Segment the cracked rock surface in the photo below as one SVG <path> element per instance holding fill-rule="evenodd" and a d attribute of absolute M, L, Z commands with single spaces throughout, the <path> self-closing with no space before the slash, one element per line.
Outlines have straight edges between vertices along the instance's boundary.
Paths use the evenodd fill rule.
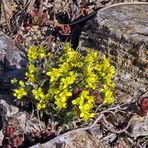
<path fill-rule="evenodd" d="M 26 61 L 24 57 L 24 53 L 18 49 L 15 45 L 14 41 L 9 37 L 2 32 L 0 32 L 0 84 L 2 84 L 0 90 L 2 94 L 2 91 L 4 91 L 4 92 L 9 89 L 10 89 L 10 80 L 14 78 L 14 77 L 19 79 L 23 77 L 26 66 Z"/>
<path fill-rule="evenodd" d="M 48 147 L 53 148 L 61 147 L 68 148 L 85 148 L 83 147 L 88 148 L 108 148 L 105 145 L 100 142 L 95 141 L 93 138 L 88 132 L 84 131 L 72 131 L 68 132 L 49 141 L 49 142 L 42 144 L 38 144 L 31 147 L 29 148 L 39 148 L 37 147 L 44 148 L 50 148 Z"/>

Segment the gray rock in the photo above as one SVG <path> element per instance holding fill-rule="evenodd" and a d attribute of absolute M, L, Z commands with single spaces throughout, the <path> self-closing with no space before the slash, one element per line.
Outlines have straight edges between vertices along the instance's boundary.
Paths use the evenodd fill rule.
<path fill-rule="evenodd" d="M 105 148 L 107 147 L 100 142 L 96 142 L 93 138 L 88 132 L 84 131 L 80 131 L 74 130 L 75 131 L 71 131 L 64 134 L 53 139 L 46 143 L 42 144 L 38 144 L 31 147 L 32 148 L 55 148 L 59 147 L 60 148 L 60 147 L 69 148 L 85 148 L 83 147 L 88 148 Z"/>
<path fill-rule="evenodd" d="M 0 146 L 2 146 L 2 143 L 4 136 L 2 132 L 2 129 L 0 132 Z"/>
<path fill-rule="evenodd" d="M 0 93 L 0 131 L 2 129 L 5 123 L 6 119 L 8 116 L 12 116 L 18 112 L 20 110 L 18 108 L 13 105 L 14 104 L 13 99 L 15 98 L 8 96 L 10 95 L 1 95 Z"/>
<path fill-rule="evenodd" d="M 2 129 L 6 124 L 13 125 L 14 129 L 15 127 L 15 131 L 16 135 L 18 133 L 31 134 L 29 133 L 43 130 L 42 131 L 46 129 L 45 123 L 44 123 L 36 118 L 35 116 L 31 115 L 27 112 L 22 110 L 21 108 L 21 112 L 17 106 L 16 107 L 13 101 L 14 98 L 12 96 L 3 94 L 1 95 L 0 93 L 0 147 L 2 144 L 3 138 L 4 136 L 2 132 Z"/>
<path fill-rule="evenodd" d="M 18 79 L 23 77 L 26 66 L 26 62 L 25 60 L 24 53 L 18 49 L 15 45 L 15 42 L 2 32 L 0 32 L 0 82 L 1 86 L 0 89 L 1 91 L 6 89 L 10 88 L 10 80 L 15 77 L 18 78 Z"/>
<path fill-rule="evenodd" d="M 138 116 L 133 119 L 131 128 L 132 130 L 132 132 L 131 132 L 133 135 L 135 139 L 140 136 L 148 136 L 148 114 L 147 116 L 142 118 Z"/>
<path fill-rule="evenodd" d="M 117 96 L 122 101 L 121 95 L 124 101 L 126 97 L 134 98 L 138 96 L 142 93 L 146 91 L 146 87 L 148 86 L 147 75 L 148 77 L 148 3 L 140 3 L 134 2 L 136 3 L 125 3 L 116 4 L 106 8 L 104 8 L 97 13 L 96 17 L 88 22 L 85 26 L 81 34 L 79 45 L 80 49 L 86 48 L 93 48 L 99 51 L 100 55 L 104 54 L 104 53 L 108 55 L 111 59 L 112 63 L 116 69 L 116 74 L 114 80 L 116 83 L 117 88 L 119 92 Z"/>

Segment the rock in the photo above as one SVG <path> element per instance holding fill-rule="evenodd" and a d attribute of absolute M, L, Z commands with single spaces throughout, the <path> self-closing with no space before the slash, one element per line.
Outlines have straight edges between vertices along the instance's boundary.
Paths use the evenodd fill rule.
<path fill-rule="evenodd" d="M 0 91 L 4 91 L 5 90 L 10 89 L 10 80 L 15 77 L 15 78 L 19 79 L 23 77 L 26 66 L 26 62 L 24 57 L 24 53 L 18 49 L 15 45 L 15 42 L 12 40 L 6 35 L 2 32 L 0 32 L 0 85 L 1 83 Z"/>
<path fill-rule="evenodd" d="M 147 136 L 148 134 L 148 114 L 147 116 L 142 118 L 138 116 L 135 116 L 132 121 L 132 127 L 131 125 L 132 132 L 131 132 L 135 139 L 140 136 Z"/>
<path fill-rule="evenodd" d="M 95 140 L 100 139 L 104 136 L 103 135 L 101 131 L 101 126 L 99 125 L 94 126 L 93 128 L 89 129 L 89 133 L 95 138 L 97 139 Z"/>
<path fill-rule="evenodd" d="M 92 128 L 91 128 L 88 130 L 90 134 L 91 134 L 95 141 L 99 143 L 102 142 L 104 142 L 102 143 L 106 145 L 105 146 L 109 148 L 110 147 L 109 143 L 112 143 L 115 139 L 117 136 L 117 135 L 113 133 L 109 134 L 108 135 L 104 137 L 103 133 L 101 129 L 102 127 L 101 126 L 97 124 L 98 125 L 96 125 Z"/>
<path fill-rule="evenodd" d="M 18 112 L 20 110 L 18 108 L 14 106 L 13 99 L 15 98 L 8 96 L 10 95 L 6 95 L 0 94 L 0 131 L 2 129 L 6 120 L 6 117 L 11 116 L 12 116 Z"/>
<path fill-rule="evenodd" d="M 50 148 L 48 147 L 53 148 L 61 147 L 68 148 L 85 148 L 83 147 L 88 148 L 106 148 L 101 142 L 97 143 L 89 133 L 85 131 L 81 131 L 75 130 L 74 131 L 70 131 L 53 139 L 46 143 L 42 144 L 38 144 L 31 147 L 32 148 L 39 148 L 37 147 L 44 148 Z"/>
<path fill-rule="evenodd" d="M 18 108 L 12 105 L 13 104 L 12 99 L 13 101 L 12 97 L 8 96 L 9 95 L 4 95 L 0 94 L 0 146 L 2 146 L 2 143 L 4 136 L 2 132 L 2 129 L 4 125 L 6 120 L 6 116 L 12 116 L 18 112 L 19 110 Z"/>
<path fill-rule="evenodd" d="M 27 112 L 22 110 L 21 108 L 21 112 L 17 106 L 15 106 L 14 101 L 13 103 L 14 98 L 8 95 L 3 94 L 2 96 L 0 93 L 0 146 L 1 146 L 4 135 L 3 137 L 2 129 L 8 125 L 12 125 L 15 129 L 15 133 L 20 133 L 29 134 L 33 132 L 45 130 L 46 127 L 44 123 L 36 118 L 35 116 L 31 115 Z"/>
<path fill-rule="evenodd" d="M 83 48 L 93 48 L 99 51 L 101 57 L 105 52 L 111 59 L 111 63 L 115 66 L 116 70 L 116 74 L 114 79 L 118 92 L 116 95 L 119 99 L 123 101 L 127 98 L 136 98 L 141 94 L 146 91 L 146 87 L 148 86 L 147 76 L 148 76 L 148 29 L 148 3 L 144 2 L 139 3 L 124 3 L 116 4 L 109 7 L 103 8 L 102 10 L 98 11 L 96 17 L 88 22 L 85 26 L 81 34 L 79 44 L 79 48 L 83 50 Z"/>
<path fill-rule="evenodd" d="M 2 143 L 4 136 L 2 132 L 2 129 L 0 132 L 0 146 L 2 146 Z"/>
<path fill-rule="evenodd" d="M 45 129 L 45 124 L 38 120 L 37 118 L 25 111 L 24 112 L 22 108 L 20 112 L 19 108 L 16 106 L 15 105 L 14 101 L 13 103 L 14 98 L 9 95 L 4 95 L 6 94 L 1 95 L 0 93 L 0 117 L 4 117 L 7 121 L 8 122 L 14 126 L 16 127 L 16 129 L 20 130 L 20 126 L 22 128 L 24 133 L 30 133 L 32 129 L 32 131 L 34 131 L 38 130 Z M 0 124 L 1 126 L 0 131 L 2 127 L 1 123 L 2 125 L 4 121 L 0 120 Z M 14 124 L 16 123 L 18 122 L 18 124 Z"/>

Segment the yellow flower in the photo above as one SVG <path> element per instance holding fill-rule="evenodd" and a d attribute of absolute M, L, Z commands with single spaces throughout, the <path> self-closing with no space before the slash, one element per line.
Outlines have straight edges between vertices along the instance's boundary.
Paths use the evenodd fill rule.
<path fill-rule="evenodd" d="M 104 88 L 100 90 L 101 93 L 104 99 L 103 103 L 109 104 L 114 102 L 113 96 L 112 95 L 112 91 L 109 89 L 108 88 L 105 84 L 104 87 Z"/>
<path fill-rule="evenodd" d="M 27 95 L 26 90 L 25 92 L 24 88 L 20 87 L 19 89 L 15 89 L 12 91 L 14 91 L 13 95 L 18 99 L 21 99 L 22 97 Z"/>
<path fill-rule="evenodd" d="M 65 103 L 67 99 L 67 96 L 56 95 L 55 97 L 55 101 L 56 100 L 62 103 Z M 58 104 L 57 103 L 57 105 L 58 105 Z"/>
<path fill-rule="evenodd" d="M 46 56 L 43 46 L 41 46 L 38 48 L 38 52 L 40 59 L 42 59 L 46 57 Z"/>
<path fill-rule="evenodd" d="M 87 95 L 89 95 L 89 91 L 85 90 L 83 90 L 80 95 L 80 97 L 78 97 L 74 100 L 72 102 L 73 105 L 77 105 L 76 104 L 81 106 L 82 105 L 84 104 L 85 98 L 86 100 L 89 96 Z"/>
<path fill-rule="evenodd" d="M 92 73 L 91 75 L 85 78 L 86 83 L 87 83 L 86 87 L 89 88 L 95 89 L 96 87 L 97 82 L 98 84 L 98 79 L 97 75 L 96 75 Z"/>
<path fill-rule="evenodd" d="M 63 89 L 67 88 L 69 85 L 73 84 L 76 79 L 75 75 L 71 75 L 66 78 L 63 78 L 61 79 L 61 83 L 60 88 Z M 72 74 L 72 73 L 71 72 L 71 74 Z"/>
<path fill-rule="evenodd" d="M 90 113 L 86 111 L 82 111 L 80 114 L 80 117 L 85 121 L 83 122 L 89 121 L 87 120 L 94 117 L 94 113 Z"/>
<path fill-rule="evenodd" d="M 27 53 L 28 61 L 28 71 L 24 74 L 26 75 L 24 83 L 23 81 L 12 80 L 12 83 L 17 83 L 20 88 L 19 89 L 15 89 L 13 95 L 19 99 L 26 95 L 31 93 L 33 97 L 29 102 L 33 101 L 36 105 L 37 110 L 41 110 L 47 107 L 51 106 L 50 110 L 55 112 L 58 116 L 59 110 L 63 109 L 69 111 L 70 108 L 72 114 L 75 109 L 76 114 L 74 112 L 73 116 L 79 115 L 79 117 L 85 122 L 94 117 L 95 98 L 91 92 L 93 88 L 94 89 L 100 88 L 103 84 L 105 86 L 99 91 L 103 99 L 103 103 L 111 103 L 114 101 L 112 92 L 109 88 L 113 86 L 112 79 L 115 70 L 113 66 L 111 66 L 110 61 L 105 55 L 102 61 L 98 59 L 98 52 L 93 50 L 88 49 L 84 52 L 79 53 L 79 52 L 71 48 L 69 44 L 65 44 L 62 50 L 60 49 L 59 54 L 50 53 L 50 49 L 44 50 L 42 45 L 37 48 L 34 46 L 30 46 Z M 55 106 L 58 111 L 55 111 Z M 27 92 L 24 92 L 26 88 Z"/>
<path fill-rule="evenodd" d="M 66 53 L 72 50 L 73 50 L 70 45 L 69 43 L 64 43 L 63 47 L 63 51 Z"/>
<path fill-rule="evenodd" d="M 73 50 L 68 52 L 67 53 L 67 62 L 74 61 L 77 59 L 77 52 Z"/>
<path fill-rule="evenodd" d="M 25 83 L 21 80 L 20 79 L 19 84 L 21 87 L 25 87 Z"/>
<path fill-rule="evenodd" d="M 60 96 L 66 96 L 67 97 L 72 96 L 72 93 L 70 92 L 66 89 L 64 91 L 60 93 Z"/>
<path fill-rule="evenodd" d="M 83 66 L 83 62 L 76 61 L 77 62 L 71 64 L 73 65 L 71 66 L 81 68 Z"/>
<path fill-rule="evenodd" d="M 98 63 L 97 63 L 94 68 L 96 70 L 99 72 L 103 71 L 102 70 L 103 65 Z"/>
<path fill-rule="evenodd" d="M 46 104 L 42 104 L 42 107 L 43 109 L 46 108 Z"/>
<path fill-rule="evenodd" d="M 70 92 L 66 89 L 65 90 L 58 94 L 54 96 L 55 100 L 56 100 L 55 103 L 57 105 L 57 109 L 61 109 L 66 107 L 66 102 L 68 97 L 72 96 L 72 93 Z"/>
<path fill-rule="evenodd" d="M 16 78 L 12 78 L 14 79 L 11 79 L 11 84 L 13 84 L 17 83 L 17 82 Z"/>
<path fill-rule="evenodd" d="M 89 91 L 85 90 L 82 91 L 80 96 L 84 98 L 87 98 L 89 94 Z"/>
<path fill-rule="evenodd" d="M 28 59 L 30 62 L 36 60 L 38 55 L 37 50 L 35 46 L 30 46 L 28 50 L 27 57 L 28 55 Z"/>
<path fill-rule="evenodd" d="M 51 83 L 61 76 L 61 74 L 57 68 L 52 68 L 52 70 L 51 71 L 46 73 L 49 77 L 50 75 L 50 81 Z"/>
<path fill-rule="evenodd" d="M 34 83 L 35 79 L 33 74 L 31 74 L 28 79 L 28 82 L 33 83 Z"/>
<path fill-rule="evenodd" d="M 106 58 L 106 55 L 104 55 L 102 65 L 103 63 L 103 67 L 106 68 L 110 67 L 110 62 L 108 58 Z"/>
<path fill-rule="evenodd" d="M 114 101 L 113 97 L 105 97 L 103 101 L 104 104 L 109 104 L 114 102 Z"/>
<path fill-rule="evenodd" d="M 30 74 L 34 73 L 35 69 L 34 65 L 33 64 L 29 64 L 31 65 L 28 65 L 28 71 Z"/>
<path fill-rule="evenodd" d="M 44 99 L 45 97 L 45 95 L 43 93 L 42 88 L 39 87 L 38 89 L 33 89 L 32 92 L 36 100 Z"/>
<path fill-rule="evenodd" d="M 86 111 L 91 109 L 92 107 L 92 106 L 88 104 L 84 104 L 83 108 L 85 109 L 83 110 L 87 110 Z"/>
<path fill-rule="evenodd" d="M 112 83 L 108 84 L 109 87 L 114 88 L 115 88 L 115 83 L 111 82 Z"/>
<path fill-rule="evenodd" d="M 37 103 L 37 110 L 41 110 L 42 107 L 40 103 Z"/>
<path fill-rule="evenodd" d="M 88 49 L 86 50 L 87 52 L 87 54 L 84 58 L 84 63 L 86 63 L 90 65 L 94 65 L 92 64 L 98 60 L 98 55 L 97 51 L 92 50 Z"/>
<path fill-rule="evenodd" d="M 27 72 L 24 74 L 27 76 L 29 84 L 30 83 L 34 83 L 35 80 L 34 75 Z"/>
<path fill-rule="evenodd" d="M 87 100 L 88 104 L 89 104 L 93 105 L 94 101 L 94 96 L 89 96 L 88 101 Z"/>
<path fill-rule="evenodd" d="M 44 100 L 40 100 L 36 105 L 37 106 L 37 110 L 45 109 L 46 107 L 45 101 Z"/>
<path fill-rule="evenodd" d="M 82 105 L 84 105 L 84 102 L 86 98 L 85 98 L 81 96 L 76 99 L 77 103 L 77 104 L 81 106 Z"/>
<path fill-rule="evenodd" d="M 69 71 L 68 74 L 70 76 L 74 76 L 74 74 L 75 76 L 74 71 Z"/>
<path fill-rule="evenodd" d="M 56 108 L 60 110 L 61 109 L 66 107 L 66 102 L 67 98 L 64 96 L 61 97 L 60 95 L 55 95 L 54 99 L 55 97 L 55 104 L 58 106 Z"/>
<path fill-rule="evenodd" d="M 115 68 L 112 66 L 110 66 L 109 71 L 110 74 L 114 75 L 115 73 Z"/>
<path fill-rule="evenodd" d="M 57 106 L 56 108 L 59 110 L 63 109 L 61 108 L 66 108 L 66 103 L 61 102 L 60 100 L 56 100 L 55 103 Z"/>
<path fill-rule="evenodd" d="M 58 88 L 56 87 L 51 87 L 48 91 L 49 96 L 50 95 L 57 94 L 60 92 Z"/>
<path fill-rule="evenodd" d="M 89 96 L 89 91 L 85 90 L 83 90 L 80 95 L 81 96 L 72 101 L 73 106 L 74 105 L 78 105 L 78 107 L 80 111 L 80 118 L 82 118 L 85 122 L 89 119 L 93 117 L 94 117 L 94 113 L 92 113 L 92 109 L 94 106 L 94 98 L 93 96 Z"/>
<path fill-rule="evenodd" d="M 90 75 L 92 73 L 93 69 L 94 68 L 90 65 L 86 65 L 82 68 L 83 70 L 83 72 L 85 76 Z"/>
<path fill-rule="evenodd" d="M 63 73 L 67 73 L 69 69 L 69 64 L 65 62 L 60 66 L 59 71 L 59 72 Z"/>
<path fill-rule="evenodd" d="M 73 100 L 72 103 L 74 105 L 78 104 L 77 103 L 77 100 Z"/>

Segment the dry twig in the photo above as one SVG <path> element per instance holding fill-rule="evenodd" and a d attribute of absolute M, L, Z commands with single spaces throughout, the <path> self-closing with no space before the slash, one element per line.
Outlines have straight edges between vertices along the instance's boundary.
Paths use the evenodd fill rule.
<path fill-rule="evenodd" d="M 109 131 L 113 133 L 118 134 L 125 132 L 129 127 L 131 123 L 133 115 L 132 115 L 128 121 L 127 125 L 121 130 L 116 130 L 114 126 L 112 125 L 114 124 L 109 123 L 106 119 L 104 115 L 103 118 L 102 118 L 104 123 L 103 126 Z M 108 125 L 107 126 L 107 124 L 108 124 Z"/>

